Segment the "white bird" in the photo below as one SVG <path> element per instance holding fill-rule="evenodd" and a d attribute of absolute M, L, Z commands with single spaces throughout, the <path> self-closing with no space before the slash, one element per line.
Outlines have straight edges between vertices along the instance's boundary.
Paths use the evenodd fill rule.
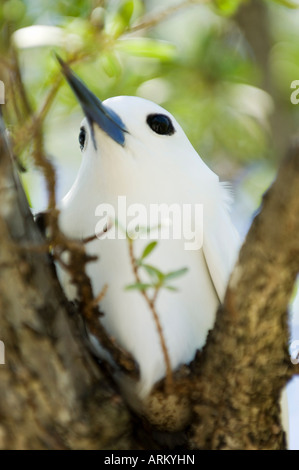
<path fill-rule="evenodd" d="M 213 326 L 218 305 L 223 301 L 229 277 L 237 257 L 240 245 L 239 237 L 229 215 L 231 196 L 227 184 L 220 182 L 218 176 L 209 169 L 192 146 L 178 122 L 169 112 L 152 102 L 141 98 L 129 96 L 118 96 L 102 102 L 79 80 L 62 60 L 58 58 L 65 76 L 77 97 L 86 116 L 82 122 L 79 135 L 79 141 L 82 153 L 82 162 L 75 182 L 60 204 L 59 224 L 61 229 L 69 238 L 83 239 L 98 233 L 99 208 L 113 207 L 115 220 L 108 214 L 105 227 L 117 222 L 125 231 L 134 221 L 137 226 L 144 220 L 147 228 L 156 227 L 157 246 L 147 258 L 150 264 L 165 273 L 187 268 L 187 272 L 172 282 L 178 290 L 160 289 L 154 305 L 162 328 L 172 371 L 194 359 L 196 351 L 204 346 L 208 332 Z M 126 236 L 98 237 L 86 245 L 88 254 L 98 256 L 97 262 L 88 263 L 87 270 L 96 297 L 107 284 L 108 289 L 100 304 L 104 315 L 99 320 L 119 345 L 133 356 L 140 368 L 140 379 L 129 402 L 136 408 L 135 398 L 145 404 L 155 384 L 166 375 L 166 364 L 161 345 L 161 341 L 151 309 L 139 290 L 127 290 L 126 286 L 136 282 Z M 181 235 L 193 233 L 196 239 L 203 242 L 195 249 L 190 249 L 190 241 L 182 236 L 165 239 L 157 229 L 157 224 L 169 224 L 168 218 L 173 208 L 195 207 L 199 204 L 203 207 L 202 217 L 196 217 L 196 211 L 190 211 L 186 221 L 179 212 L 182 229 Z M 66 271 L 58 267 L 58 274 L 67 296 L 74 299 L 75 290 Z M 146 218 L 153 204 L 167 206 L 170 210 L 161 218 Z M 284 389 L 281 400 L 283 426 L 288 434 L 288 414 L 286 393 Z M 96 338 L 90 335 L 94 349 L 100 357 L 111 360 L 109 353 L 103 349 Z M 141 254 L 148 242 L 141 237 L 134 242 L 135 254 Z M 127 211 L 119 213 L 119 197 L 125 198 Z M 145 209 L 146 217 L 136 217 L 136 210 L 141 207 Z M 126 388 L 126 381 L 120 373 L 117 381 Z M 178 402 L 172 402 L 170 414 L 172 420 L 174 407 L 179 409 Z M 194 233 L 190 229 L 190 221 L 193 225 Z M 166 403 L 162 401 L 159 406 L 163 408 Z M 174 210 L 174 218 L 179 214 Z M 128 225 L 128 213 L 131 217 Z"/>
<path fill-rule="evenodd" d="M 128 212 L 119 214 L 119 197 L 126 198 L 126 206 L 131 216 L 135 216 L 138 208 L 143 207 L 148 215 L 151 205 L 166 204 L 170 211 L 166 212 L 166 217 L 171 214 L 171 208 L 187 206 L 193 208 L 200 203 L 203 210 L 202 217 L 195 217 L 195 211 L 190 211 L 191 217 L 180 221 L 184 235 L 191 221 L 195 232 L 203 235 L 202 244 L 193 250 L 183 237 L 158 239 L 158 244 L 148 257 L 150 264 L 163 272 L 171 272 L 183 268 L 188 268 L 187 272 L 173 282 L 178 291 L 162 289 L 157 296 L 155 306 L 162 329 L 172 370 L 189 363 L 194 359 L 196 351 L 204 346 L 208 332 L 213 326 L 218 305 L 223 301 L 230 274 L 238 255 L 240 240 L 229 214 L 231 196 L 227 184 L 220 182 L 218 176 L 209 169 L 192 146 L 178 122 L 169 112 L 152 102 L 141 98 L 129 96 L 118 96 L 102 102 L 76 77 L 63 61 L 59 59 L 66 77 L 77 97 L 86 116 L 80 126 L 79 141 L 82 153 L 82 162 L 76 179 L 68 194 L 61 200 L 59 222 L 61 230 L 70 238 L 83 239 L 97 233 L 99 207 L 114 208 L 115 220 L 108 217 L 106 225 L 116 222 L 126 230 L 128 226 Z M 100 304 L 105 316 L 100 319 L 107 331 L 121 347 L 131 353 L 140 368 L 140 379 L 134 391 L 137 395 L 129 400 L 135 408 L 135 397 L 145 401 L 156 383 L 166 375 L 166 365 L 156 324 L 152 312 L 139 290 L 127 290 L 126 286 L 133 284 L 135 279 L 126 236 L 96 239 L 85 246 L 89 254 L 98 256 L 98 261 L 87 264 L 87 273 L 91 280 L 95 297 L 108 285 L 108 289 Z M 68 298 L 74 298 L 75 291 L 66 271 L 58 269 L 59 277 Z M 286 392 L 284 389 L 281 400 L 283 426 L 288 435 L 288 410 Z M 93 335 L 90 339 L 98 356 L 112 360 Z M 135 253 L 141 254 L 148 241 L 139 239 L 134 242 Z M 150 222 L 150 228 L 169 222 L 162 219 L 145 218 L 146 223 Z M 120 375 L 119 380 L 126 389 L 126 380 Z M 135 224 L 140 225 L 140 217 L 133 217 Z"/>
<path fill-rule="evenodd" d="M 172 283 L 178 290 L 160 289 L 155 305 L 162 328 L 172 370 L 193 360 L 197 349 L 201 349 L 205 343 L 208 331 L 213 327 L 217 307 L 223 299 L 230 274 L 238 252 L 239 238 L 230 218 L 229 211 L 230 194 L 227 188 L 203 161 L 192 146 L 178 122 L 169 112 L 152 102 L 138 97 L 126 96 L 113 97 L 101 103 L 61 60 L 64 73 L 79 101 L 86 116 L 81 125 L 79 140 L 82 152 L 82 163 L 75 182 L 59 206 L 60 212 L 59 221 L 62 231 L 71 238 L 82 239 L 95 234 L 98 221 L 97 207 L 102 204 L 110 204 L 115 210 L 119 224 L 127 228 L 127 220 L 117 212 L 119 196 L 125 196 L 127 207 L 134 208 L 136 203 L 149 210 L 151 204 L 188 205 L 193 208 L 198 204 L 202 205 L 203 217 L 196 218 L 192 212 L 192 221 L 195 233 L 203 233 L 203 244 L 195 249 L 186 249 L 186 238 L 159 239 L 156 247 L 148 257 L 149 264 L 166 273 L 187 267 L 188 271 Z M 101 309 L 105 314 L 100 320 L 117 343 L 134 357 L 140 368 L 140 379 L 136 390 L 141 398 L 147 397 L 156 382 L 165 376 L 166 368 L 156 324 L 149 306 L 139 290 L 129 290 L 125 287 L 135 282 L 128 246 L 128 241 L 124 236 L 111 239 L 101 237 L 85 245 L 88 253 L 98 256 L 98 260 L 87 264 L 87 273 L 90 277 L 95 297 L 107 285 L 107 291 L 101 303 Z M 61 270 L 59 275 L 67 295 L 72 298 L 74 293 L 66 272 Z M 134 254 L 140 256 L 148 241 L 139 239 L 134 242 Z M 92 340 L 101 356 L 106 354 L 93 336 Z M 151 227 L 158 221 L 151 219 Z"/>

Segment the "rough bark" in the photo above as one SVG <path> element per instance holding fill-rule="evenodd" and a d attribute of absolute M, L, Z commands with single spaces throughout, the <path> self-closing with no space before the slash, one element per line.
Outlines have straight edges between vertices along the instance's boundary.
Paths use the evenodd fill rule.
<path fill-rule="evenodd" d="M 197 418 L 194 427 L 193 445 L 197 448 L 226 449 L 282 449 L 285 445 L 284 435 L 279 420 L 279 398 L 281 390 L 293 373 L 293 369 L 288 352 L 288 324 L 286 311 L 299 267 L 299 144 L 297 140 L 282 165 L 276 180 L 264 197 L 261 211 L 255 219 L 240 253 L 238 262 L 231 277 L 223 306 L 219 309 L 215 326 L 209 337 L 205 348 L 196 366 L 196 372 L 199 377 L 193 397 Z"/>
<path fill-rule="evenodd" d="M 84 449 L 112 449 L 131 448 L 129 415 L 121 399 L 92 360 L 75 319 L 70 317 L 70 311 L 53 273 L 47 254 L 41 248 L 43 240 L 34 222 L 17 176 L 14 171 L 2 127 L 0 143 L 0 324 L 0 339 L 4 342 L 6 363 L 0 366 L 0 449 L 57 449 L 61 448 Z"/>

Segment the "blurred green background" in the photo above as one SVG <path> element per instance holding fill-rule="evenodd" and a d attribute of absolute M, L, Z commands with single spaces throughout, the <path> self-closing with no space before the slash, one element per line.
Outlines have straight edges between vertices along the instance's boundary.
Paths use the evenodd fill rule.
<path fill-rule="evenodd" d="M 82 114 L 70 89 L 63 80 L 58 83 L 60 74 L 54 51 L 72 63 L 73 68 L 94 92 L 102 99 L 119 94 L 138 95 L 159 103 L 175 115 L 200 155 L 222 179 L 231 181 L 237 196 L 233 215 L 240 232 L 245 233 L 250 222 L 250 216 L 259 204 L 263 193 L 273 179 L 276 169 L 299 122 L 299 107 L 291 103 L 291 83 L 299 77 L 299 12 L 295 4 L 284 0 L 279 3 L 272 1 L 213 0 L 191 1 L 121 0 L 53 1 L 47 0 L 2 0 L 0 8 L 0 77 L 6 85 L 5 118 L 15 143 L 15 152 L 27 171 L 22 177 L 34 209 L 40 209 L 47 204 L 43 183 L 34 170 L 35 136 L 29 124 L 37 117 L 54 86 L 54 93 L 43 119 L 41 127 L 44 154 L 49 155 L 55 165 L 58 177 L 57 198 L 61 197 L 71 185 L 80 162 L 80 153 L 77 141 L 78 130 Z M 174 5 L 182 6 L 175 13 L 171 10 Z"/>
<path fill-rule="evenodd" d="M 5 104 L 2 108 L 29 201 L 34 211 L 46 208 L 49 203 L 41 163 L 48 159 L 54 164 L 57 176 L 57 201 L 67 192 L 75 178 L 81 159 L 78 136 L 82 113 L 70 89 L 62 78 L 54 52 L 59 53 L 94 92 L 102 99 L 117 95 L 138 95 L 157 102 L 174 114 L 203 160 L 225 181 L 230 181 L 235 195 L 232 216 L 241 236 L 245 235 L 264 192 L 271 183 L 293 135 L 297 133 L 299 122 L 299 91 L 297 99 L 295 80 L 299 80 L 299 0 L 163 0 L 76 0 L 0 0 L 0 79 L 5 83 Z M 294 448 L 298 448 L 299 411 L 298 402 L 299 387 L 297 382 L 293 423 Z M 299 338 L 299 307 L 294 309 L 295 329 Z M 293 91 L 295 100 L 291 101 Z"/>

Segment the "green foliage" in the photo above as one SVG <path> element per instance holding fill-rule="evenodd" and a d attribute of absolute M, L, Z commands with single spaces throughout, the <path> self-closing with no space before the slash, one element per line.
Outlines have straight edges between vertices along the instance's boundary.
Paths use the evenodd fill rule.
<path fill-rule="evenodd" d="M 299 77 L 299 44 L 297 0 L 269 0 L 264 4 L 268 11 L 267 20 L 254 27 L 261 30 L 268 50 L 268 61 L 261 63 L 246 31 L 243 31 L 236 16 L 240 8 L 250 8 L 251 0 L 216 0 L 203 4 L 199 1 L 169 17 L 159 13 L 178 3 L 173 0 L 163 2 L 134 0 L 56 0 L 3 0 L 0 4 L 0 79 L 6 83 L 7 103 L 4 109 L 12 137 L 17 143 L 15 150 L 29 168 L 33 160 L 27 160 L 32 153 L 34 136 L 29 133 L 30 117 L 23 102 L 25 93 L 32 112 L 37 115 L 60 79 L 61 72 L 52 52 L 57 51 L 66 61 L 70 61 L 74 70 L 101 99 L 117 95 L 139 95 L 157 102 L 173 113 L 184 129 L 191 142 L 202 157 L 223 178 L 231 178 L 252 162 L 271 158 L 275 164 L 272 142 L 279 138 L 278 134 L 271 135 L 270 118 L 286 111 L 294 123 L 299 123 L 298 108 L 290 103 L 290 83 Z M 72 165 L 69 139 L 54 148 L 51 144 L 67 118 L 69 123 L 73 116 L 82 116 L 80 108 L 67 84 L 62 80 L 57 87 L 44 118 L 43 134 L 47 152 L 54 154 L 58 165 Z M 15 62 L 11 55 L 13 43 L 17 52 L 24 89 L 20 91 L 14 68 Z M 282 120 L 287 130 L 289 120 Z M 38 32 L 32 25 L 41 25 Z M 37 197 L 32 189 L 31 200 Z M 278 132 L 286 132 L 282 125 Z"/>
<path fill-rule="evenodd" d="M 146 245 L 140 257 L 134 260 L 135 265 L 136 265 L 139 273 L 141 271 L 146 274 L 149 280 L 148 282 L 136 282 L 125 287 L 127 290 L 131 290 L 136 289 L 136 290 L 145 291 L 150 288 L 158 290 L 165 288 L 172 291 L 176 291 L 178 289 L 174 286 L 169 285 L 169 281 L 172 281 L 182 276 L 188 272 L 188 268 L 181 268 L 177 270 L 166 273 L 164 273 L 154 266 L 144 262 L 152 253 L 158 245 L 158 241 L 153 241 Z M 134 241 L 132 239 L 128 238 L 128 243 L 133 245 Z"/>
<path fill-rule="evenodd" d="M 157 245 L 157 241 L 152 241 L 154 242 L 149 243 L 145 248 L 140 258 L 141 261 L 143 261 L 146 257 L 150 255 L 150 253 L 154 250 Z"/>
<path fill-rule="evenodd" d="M 176 55 L 176 49 L 174 45 L 170 43 L 164 41 L 160 41 L 147 38 L 134 38 L 132 39 L 125 39 L 121 40 L 116 43 L 116 49 L 120 51 L 140 57 L 160 59 L 158 60 L 162 61 L 168 61 L 174 59 Z"/>
<path fill-rule="evenodd" d="M 217 11 L 225 16 L 230 16 L 234 14 L 237 10 L 242 2 L 242 0 L 215 0 L 215 5 L 217 9 Z"/>
<path fill-rule="evenodd" d="M 126 286 L 126 290 L 138 290 L 143 291 L 147 290 L 147 289 L 152 287 L 152 285 L 150 284 L 136 282 L 136 283 Z"/>
<path fill-rule="evenodd" d="M 112 37 L 117 38 L 123 34 L 129 28 L 134 17 L 134 12 L 141 9 L 141 2 L 134 0 L 124 0 L 120 2 L 119 7 L 108 15 L 108 20 L 106 23 L 106 29 L 107 33 L 111 35 Z"/>

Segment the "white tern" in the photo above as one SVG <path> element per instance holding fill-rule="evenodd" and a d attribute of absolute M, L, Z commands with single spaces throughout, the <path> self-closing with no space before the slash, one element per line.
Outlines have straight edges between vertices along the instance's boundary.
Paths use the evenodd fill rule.
<path fill-rule="evenodd" d="M 86 245 L 87 252 L 98 257 L 97 261 L 88 263 L 87 270 L 96 297 L 107 285 L 107 290 L 101 302 L 101 309 L 105 314 L 100 319 L 108 333 L 120 346 L 131 354 L 138 364 L 140 371 L 140 379 L 135 391 L 140 399 L 144 399 L 149 395 L 154 385 L 165 376 L 166 367 L 156 323 L 150 308 L 139 290 L 125 289 L 136 281 L 128 246 L 128 241 L 123 232 L 109 238 L 109 223 L 116 223 L 126 231 L 133 218 L 136 226 L 142 220 L 148 228 L 169 222 L 172 209 L 182 208 L 180 214 L 174 210 L 173 217 L 178 217 L 182 230 L 179 236 L 158 237 L 157 247 L 148 255 L 148 263 L 164 273 L 188 268 L 184 275 L 173 280 L 172 285 L 178 290 L 160 289 L 155 302 L 172 370 L 189 363 L 194 359 L 196 351 L 204 346 L 208 332 L 213 326 L 218 305 L 223 300 L 230 274 L 237 257 L 240 245 L 239 237 L 230 217 L 229 210 L 231 196 L 227 184 L 220 182 L 218 177 L 203 161 L 193 147 L 176 119 L 167 111 L 155 103 L 138 97 L 120 96 L 101 101 L 78 79 L 63 61 L 59 59 L 64 74 L 75 94 L 85 115 L 80 128 L 79 141 L 82 153 L 82 162 L 75 182 L 61 202 L 59 221 L 62 231 L 71 238 L 82 239 L 97 234 L 99 217 L 107 207 L 114 208 L 115 221 L 109 215 L 106 221 L 106 233 Z M 59 268 L 59 276 L 68 298 L 73 298 L 75 294 L 67 273 Z M 139 237 L 134 243 L 135 256 L 139 257 L 149 241 Z M 149 217 L 151 206 L 169 208 L 162 218 Z M 282 396 L 283 421 L 284 429 L 288 429 L 287 399 L 285 390 Z M 109 355 L 100 345 L 96 338 L 89 336 L 99 356 L 109 360 Z M 201 242 L 198 246 L 190 245 L 190 239 L 186 240 L 191 233 L 201 235 L 196 240 Z M 135 217 L 140 207 L 144 208 L 143 217 Z M 195 209 L 199 204 L 201 211 L 197 215 Z M 126 206 L 120 209 L 120 201 Z"/>
<path fill-rule="evenodd" d="M 169 112 L 152 102 L 138 97 L 122 96 L 111 98 L 101 103 L 61 60 L 64 73 L 83 109 L 86 116 L 81 125 L 79 140 L 82 152 L 82 163 L 75 182 L 60 204 L 60 227 L 67 236 L 78 239 L 82 239 L 96 233 L 98 207 L 102 204 L 108 204 L 114 207 L 119 224 L 127 228 L 127 223 L 117 211 L 119 196 L 126 197 L 126 207 L 133 211 L 137 204 L 149 210 L 150 205 L 168 204 L 194 208 L 196 204 L 202 206 L 202 217 L 194 217 L 192 210 L 187 213 L 192 215 L 181 221 L 184 226 L 191 221 L 195 232 L 203 234 L 202 243 L 195 249 L 188 249 L 188 241 L 181 236 L 158 240 L 157 246 L 149 256 L 149 264 L 164 272 L 171 272 L 187 267 L 186 273 L 172 282 L 177 290 L 160 289 L 155 305 L 162 328 L 172 369 L 192 361 L 197 349 L 201 349 L 205 343 L 208 331 L 213 327 L 217 306 L 223 299 L 230 273 L 238 252 L 239 239 L 229 215 L 230 194 L 227 188 L 203 161 L 192 146 L 178 122 Z M 101 303 L 101 310 L 105 313 L 101 320 L 110 336 L 116 339 L 117 343 L 134 357 L 140 367 L 139 396 L 144 397 L 150 392 L 155 383 L 165 376 L 166 368 L 156 324 L 149 306 L 139 290 L 127 290 L 126 286 L 135 282 L 126 236 L 113 239 L 96 239 L 86 245 L 88 253 L 98 256 L 98 261 L 87 264 L 87 270 L 96 297 L 107 284 L 107 291 Z M 65 272 L 60 272 L 60 277 L 69 298 L 75 294 Z M 134 244 L 135 254 L 139 256 L 148 241 L 138 239 Z M 93 338 L 100 355 L 105 354 Z M 147 223 L 153 226 L 158 221 L 147 219 Z"/>

